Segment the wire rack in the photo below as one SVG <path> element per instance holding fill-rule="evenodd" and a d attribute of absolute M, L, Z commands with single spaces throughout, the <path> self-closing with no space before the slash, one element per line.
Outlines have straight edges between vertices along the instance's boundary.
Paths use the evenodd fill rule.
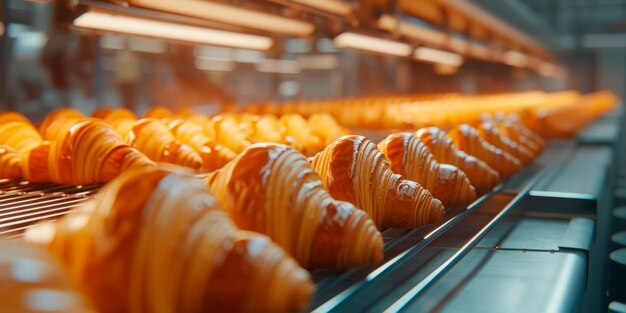
<path fill-rule="evenodd" d="M 35 184 L 19 180 L 5 180 L 0 180 L 0 237 L 7 238 L 18 238 L 22 236 L 25 230 L 39 222 L 51 222 L 76 209 L 80 204 L 89 199 L 100 189 L 101 185 L 82 185 L 74 186 L 50 184 Z"/>

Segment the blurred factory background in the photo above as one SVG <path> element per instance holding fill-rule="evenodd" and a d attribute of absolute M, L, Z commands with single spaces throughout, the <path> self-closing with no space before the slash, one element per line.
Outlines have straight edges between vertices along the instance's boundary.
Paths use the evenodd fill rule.
<path fill-rule="evenodd" d="M 578 89 L 582 92 L 606 88 L 623 97 L 626 61 L 626 0 L 490 0 L 460 1 L 471 6 L 465 12 L 490 13 L 500 20 L 486 26 L 455 16 L 458 12 L 444 9 L 458 1 L 342 1 L 342 5 L 330 10 L 309 5 L 304 1 L 212 1 L 241 9 L 302 19 L 304 25 L 315 25 L 315 30 L 290 33 L 244 25 L 245 32 L 274 40 L 271 46 L 251 49 L 194 43 L 151 36 L 135 36 L 118 31 L 83 31 L 76 22 L 79 10 L 133 3 L 126 1 L 45 1 L 3 0 L 0 9 L 0 101 L 1 109 L 16 109 L 32 116 L 42 116 L 51 109 L 65 105 L 79 106 L 88 111 L 99 105 L 128 106 L 141 110 L 151 105 L 192 106 L 210 112 L 213 104 L 262 102 L 298 99 L 446 92 L 473 93 L 539 89 L 546 90 Z M 403 23 L 444 34 L 445 50 L 453 52 L 452 59 L 442 62 L 382 53 L 372 53 L 338 47 L 337 34 L 352 28 L 393 39 L 411 38 L 395 20 L 383 22 L 384 18 L 398 18 L 403 17 Z M 499 59 L 483 51 L 485 47 L 501 47 Z M 461 47 L 464 37 L 473 38 L 476 48 Z M 516 34 L 507 42 L 498 32 Z M 409 42 L 417 48 L 429 38 Z M 156 20 L 166 21 L 175 17 L 156 15 Z M 530 40 L 537 51 L 522 45 Z M 530 51 L 539 58 L 540 53 L 545 60 L 533 60 Z M 133 1 L 141 7 L 144 1 Z M 428 32 L 417 34 L 428 37 Z"/>

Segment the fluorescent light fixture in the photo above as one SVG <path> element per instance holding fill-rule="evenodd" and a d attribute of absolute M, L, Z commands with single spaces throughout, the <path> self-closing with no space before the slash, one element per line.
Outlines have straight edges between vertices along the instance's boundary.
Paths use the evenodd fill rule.
<path fill-rule="evenodd" d="M 207 71 L 226 72 L 230 72 L 235 70 L 236 66 L 235 62 L 230 60 L 201 58 L 203 59 L 195 59 L 195 67 L 200 70 Z"/>
<path fill-rule="evenodd" d="M 94 11 L 90 11 L 85 13 L 74 20 L 73 24 L 77 27 L 130 34 L 191 42 L 205 44 L 227 46 L 241 48 L 260 50 L 270 49 L 274 41 L 268 37 L 238 33 L 177 24 L 157 21 L 121 15 L 114 15 L 106 13 Z"/>
<path fill-rule="evenodd" d="M 298 57 L 297 59 L 302 69 L 309 70 L 330 70 L 335 69 L 339 67 L 339 57 L 335 54 L 319 54 L 317 55 L 303 55 Z"/>
<path fill-rule="evenodd" d="M 205 19 L 232 25 L 251 28 L 281 34 L 299 36 L 306 36 L 312 34 L 316 28 L 313 24 L 295 19 L 288 18 L 280 16 L 246 9 L 224 4 L 203 0 L 130 0 L 131 5 L 189 16 Z"/>
<path fill-rule="evenodd" d="M 237 62 L 242 63 L 247 63 L 256 64 L 261 62 L 265 59 L 265 55 L 263 53 L 259 51 L 240 49 L 234 49 L 231 54 L 233 59 Z"/>
<path fill-rule="evenodd" d="M 297 61 L 293 60 L 271 59 L 266 59 L 260 63 L 255 65 L 255 69 L 260 72 L 268 73 L 289 74 L 296 74 L 300 73 L 302 69 L 300 65 Z"/>
<path fill-rule="evenodd" d="M 503 58 L 503 62 L 508 65 L 516 67 L 524 67 L 527 65 L 528 61 L 528 57 L 527 55 L 517 51 L 512 51 L 512 50 L 504 53 Z"/>
<path fill-rule="evenodd" d="M 396 31 L 402 35 L 421 42 L 437 45 L 446 45 L 447 35 L 443 32 L 431 29 L 410 23 L 402 21 L 395 17 L 390 15 L 382 15 L 377 22 L 378 27 L 389 32 L 394 32 Z"/>
<path fill-rule="evenodd" d="M 349 32 L 344 32 L 335 37 L 334 42 L 335 46 L 341 48 L 351 48 L 369 51 L 377 53 L 399 56 L 405 57 L 411 55 L 412 49 L 410 45 L 405 43 L 355 33 Z"/>
<path fill-rule="evenodd" d="M 293 2 L 305 5 L 338 15 L 347 16 L 352 13 L 353 9 L 349 4 L 336 0 L 290 0 Z"/>
<path fill-rule="evenodd" d="M 137 52 L 147 53 L 160 54 L 164 53 L 167 49 L 167 46 L 163 42 L 154 40 L 140 39 L 135 38 L 130 40 L 130 44 L 129 45 L 131 50 Z"/>
<path fill-rule="evenodd" d="M 422 61 L 445 65 L 450 66 L 457 67 L 462 65 L 464 61 L 462 56 L 455 53 L 440 50 L 431 48 L 424 47 L 420 47 L 415 50 L 414 55 L 415 58 Z"/>

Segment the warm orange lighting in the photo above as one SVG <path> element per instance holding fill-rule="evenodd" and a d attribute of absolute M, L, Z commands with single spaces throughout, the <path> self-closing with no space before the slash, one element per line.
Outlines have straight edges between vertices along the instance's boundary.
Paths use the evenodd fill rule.
<path fill-rule="evenodd" d="M 434 63 L 448 66 L 457 67 L 463 64 L 463 57 L 455 53 L 424 47 L 418 47 L 414 53 L 414 57 L 419 60 Z"/>
<path fill-rule="evenodd" d="M 73 23 L 75 27 L 117 32 L 143 36 L 154 37 L 198 43 L 213 45 L 218 45 L 249 49 L 262 50 L 270 49 L 274 41 L 268 37 L 238 33 L 224 31 L 157 21 L 133 17 L 119 15 L 115 15 L 93 11 L 84 14 L 75 19 Z"/>
<path fill-rule="evenodd" d="M 400 42 L 349 32 L 345 32 L 334 38 L 334 46 L 341 48 L 351 48 L 364 50 L 379 53 L 405 57 L 410 55 L 412 50 L 411 46 L 408 44 Z"/>
<path fill-rule="evenodd" d="M 351 6 L 345 3 L 341 2 L 337 0 L 290 0 L 293 2 L 299 3 L 338 15 L 346 16 L 351 14 L 353 10 Z"/>
<path fill-rule="evenodd" d="M 239 8 L 235 6 L 201 0 L 131 0 L 130 3 L 137 6 L 205 19 L 232 25 L 252 28 L 281 34 L 299 36 L 306 36 L 312 34 L 316 28 L 313 24 L 294 19 L 284 17 L 276 15 Z"/>
<path fill-rule="evenodd" d="M 508 65 L 510 65 L 516 67 L 524 67 L 527 65 L 528 61 L 528 57 L 527 55 L 520 52 L 514 51 L 508 51 L 504 53 L 503 58 L 503 62 Z"/>

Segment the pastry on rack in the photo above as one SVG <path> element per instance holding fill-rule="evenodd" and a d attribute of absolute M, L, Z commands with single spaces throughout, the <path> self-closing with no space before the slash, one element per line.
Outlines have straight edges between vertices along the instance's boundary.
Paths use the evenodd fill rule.
<path fill-rule="evenodd" d="M 285 114 L 279 120 L 284 132 L 283 136 L 289 144 L 304 154 L 309 155 L 319 152 L 325 147 L 322 141 L 318 136 L 314 134 L 306 119 L 304 119 L 300 114 Z"/>
<path fill-rule="evenodd" d="M 74 279 L 93 301 L 99 312 L 292 312 L 306 308 L 313 291 L 308 272 L 303 269 L 282 249 L 265 236 L 238 229 L 199 179 L 183 174 L 154 169 L 142 169 L 124 172 L 104 187 L 95 198 L 54 224 L 50 223 L 39 225 L 27 231 L 26 239 L 45 246 L 66 265 Z"/>
<path fill-rule="evenodd" d="M 147 118 L 164 119 L 169 118 L 174 115 L 173 114 L 169 108 L 162 106 L 152 106 L 145 112 L 144 117 Z"/>
<path fill-rule="evenodd" d="M 41 144 L 43 140 L 37 130 L 25 117 L 13 112 L 7 112 L 5 113 L 0 113 L 0 134 L 0 145 L 4 145 L 10 147 L 22 156 L 24 155 Z"/>
<path fill-rule="evenodd" d="M 319 137 L 322 141 L 324 145 L 329 145 L 342 136 L 349 135 L 349 131 L 345 128 L 341 127 L 334 117 L 327 113 L 318 113 L 311 115 L 308 119 L 308 123 L 314 134 Z"/>
<path fill-rule="evenodd" d="M 57 135 L 54 131 L 55 127 L 52 126 L 55 122 L 62 123 L 68 120 L 74 121 L 84 119 L 86 118 L 82 113 L 75 109 L 71 108 L 61 108 L 49 113 L 43 121 L 39 126 L 39 132 L 44 140 L 52 140 Z"/>
<path fill-rule="evenodd" d="M 448 136 L 452 141 L 456 147 L 463 151 L 480 159 L 487 163 L 490 167 L 497 171 L 502 179 L 507 179 L 522 170 L 522 164 L 517 158 L 502 150 L 488 143 L 481 137 L 476 129 L 466 124 L 462 124 L 452 129 L 448 132 Z"/>
<path fill-rule="evenodd" d="M 168 127 L 177 140 L 188 145 L 196 150 L 202 159 L 202 167 L 203 171 L 209 172 L 222 167 L 229 161 L 235 158 L 236 155 L 233 151 L 226 147 L 216 143 L 215 138 L 211 138 L 204 133 L 202 125 L 197 123 L 193 120 L 185 119 L 175 119 L 167 124 Z"/>
<path fill-rule="evenodd" d="M 308 163 L 304 155 L 285 145 L 265 143 L 252 144 L 223 168 L 214 172 L 206 178 L 206 183 L 215 195 L 225 206 L 237 225 L 243 229 L 264 233 L 290 253 L 303 266 L 309 268 L 321 268 L 343 269 L 378 261 L 382 258 L 382 238 L 372 221 L 365 212 L 358 209 L 351 203 L 336 200 L 325 190 L 319 177 Z"/>
<path fill-rule="evenodd" d="M 135 122 L 130 130 L 124 136 L 125 141 L 130 145 L 136 148 L 152 160 L 156 162 L 165 162 L 185 166 L 197 170 L 202 167 L 202 159 L 198 153 L 191 147 L 177 140 L 168 128 L 161 121 L 151 118 L 143 118 Z"/>
<path fill-rule="evenodd" d="M 0 240 L 0 294 L 1 312 L 26 313 L 87 313 L 96 312 L 80 293 L 72 281 L 66 270 L 48 253 L 43 249 L 34 245 L 16 241 Z"/>
<path fill-rule="evenodd" d="M 546 144 L 545 140 L 540 136 L 524 126 L 524 125 L 515 118 L 508 118 L 504 120 L 497 121 L 495 125 L 499 130 L 501 134 L 522 145 L 533 152 L 536 156 L 538 154 L 545 148 Z"/>
<path fill-rule="evenodd" d="M 96 109 L 92 115 L 92 117 L 101 119 L 110 122 L 121 119 L 127 119 L 136 120 L 137 117 L 131 110 L 124 108 L 101 107 Z"/>
<path fill-rule="evenodd" d="M 488 122 L 482 122 L 477 128 L 479 135 L 486 141 L 496 147 L 499 148 L 515 157 L 521 161 L 523 165 L 527 165 L 533 162 L 535 156 L 531 150 L 503 135 L 495 125 L 495 124 Z"/>
<path fill-rule="evenodd" d="M 378 146 L 379 150 L 384 154 L 392 170 L 406 178 L 417 182 L 427 189 L 446 206 L 452 205 L 467 204 L 476 199 L 476 191 L 463 171 L 455 166 L 448 164 L 441 164 L 436 161 L 429 150 L 414 133 L 404 132 L 388 135 Z"/>
<path fill-rule="evenodd" d="M 119 135 L 106 123 L 93 119 L 85 119 L 77 121 L 69 120 L 64 123 L 56 123 L 55 131 L 56 135 L 53 141 L 45 141 L 38 147 L 32 150 L 23 157 L 22 164 L 23 177 L 27 180 L 33 182 L 52 182 L 62 184 L 87 184 L 107 182 L 125 170 L 136 167 L 151 167 L 155 164 L 134 148 L 127 146 Z"/>
<path fill-rule="evenodd" d="M 334 198 L 350 202 L 366 212 L 374 221 L 379 228 L 390 227 L 413 228 L 440 221 L 444 214 L 444 208 L 441 202 L 433 197 L 431 193 L 414 181 L 406 180 L 400 175 L 393 173 L 383 154 L 377 150 L 376 145 L 364 136 L 351 135 L 342 137 L 311 158 L 311 165 L 321 177 L 325 187 Z"/>
<path fill-rule="evenodd" d="M 16 151 L 12 147 L 4 145 L 0 145 L 0 179 L 11 178 L 18 178 L 22 177 L 21 165 L 21 155 Z"/>
<path fill-rule="evenodd" d="M 250 131 L 250 135 L 249 140 L 256 142 L 269 142 L 283 144 L 288 143 L 284 140 L 282 126 L 280 123 L 278 118 L 272 115 L 245 115 L 241 117 L 241 123 L 246 124 Z"/>
<path fill-rule="evenodd" d="M 219 115 L 221 116 L 216 116 L 211 119 L 211 125 L 213 129 L 217 143 L 228 148 L 236 153 L 240 153 L 247 147 L 252 144 L 247 138 L 246 134 L 241 131 L 237 120 L 234 116 L 226 115 Z"/>
<path fill-rule="evenodd" d="M 500 179 L 499 174 L 483 161 L 458 149 L 444 131 L 436 127 L 420 128 L 416 133 L 416 135 L 432 154 L 435 160 L 441 163 L 454 165 L 463 171 L 469 179 L 471 184 L 475 187 L 479 194 L 482 194 L 489 191 L 500 183 Z"/>

